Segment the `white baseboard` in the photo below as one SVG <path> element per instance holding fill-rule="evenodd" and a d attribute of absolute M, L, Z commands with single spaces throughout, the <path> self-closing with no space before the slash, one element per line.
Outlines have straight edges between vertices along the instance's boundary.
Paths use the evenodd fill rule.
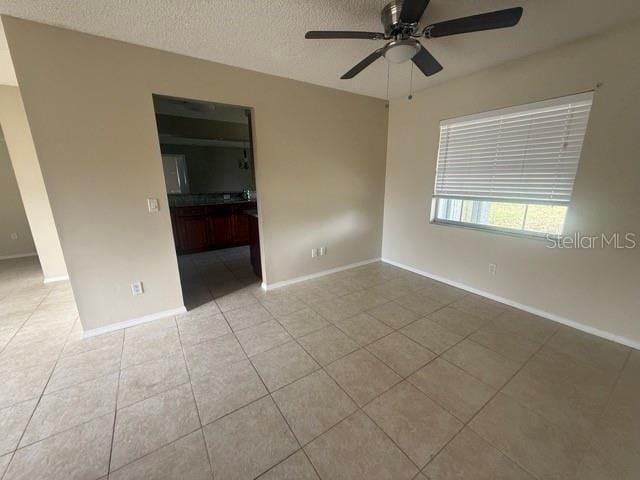
<path fill-rule="evenodd" d="M 298 277 L 291 279 L 270 284 L 263 282 L 261 287 L 265 290 L 272 290 L 295 284 L 301 282 L 317 278 L 331 274 L 361 266 L 380 261 L 380 258 L 374 258 L 359 262 L 358 262 L 335 268 L 326 270 L 308 275 Z"/>
<path fill-rule="evenodd" d="M 0 256 L 0 260 L 4 260 L 21 258 L 37 256 L 37 252 L 30 252 L 28 253 L 24 253 L 8 255 Z"/>
<path fill-rule="evenodd" d="M 585 332 L 635 349 L 640 349 L 640 342 L 636 341 L 569 319 L 562 316 L 520 303 L 449 279 L 435 274 L 417 269 L 383 257 L 381 261 L 412 272 L 461 289 L 536 315 L 550 320 Z"/>
<path fill-rule="evenodd" d="M 44 278 L 44 282 L 45 284 L 63 281 L 68 281 L 69 279 L 68 275 L 62 275 L 64 276 L 46 277 Z"/>
<path fill-rule="evenodd" d="M 106 333 L 134 326 L 160 319 L 168 317 L 182 314 L 187 312 L 186 308 L 184 306 L 177 308 L 163 311 L 128 320 L 84 331 L 83 334 L 83 338 L 87 338 Z"/>

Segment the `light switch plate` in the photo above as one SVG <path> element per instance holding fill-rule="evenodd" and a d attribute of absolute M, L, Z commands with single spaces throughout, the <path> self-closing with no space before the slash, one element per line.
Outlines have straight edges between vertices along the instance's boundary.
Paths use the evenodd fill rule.
<path fill-rule="evenodd" d="M 133 295 L 136 296 L 140 295 L 144 293 L 143 283 L 140 281 L 131 284 L 131 290 Z"/>
<path fill-rule="evenodd" d="M 148 205 L 148 209 L 150 213 L 155 213 L 159 211 L 159 202 L 157 198 L 148 198 L 147 201 Z"/>

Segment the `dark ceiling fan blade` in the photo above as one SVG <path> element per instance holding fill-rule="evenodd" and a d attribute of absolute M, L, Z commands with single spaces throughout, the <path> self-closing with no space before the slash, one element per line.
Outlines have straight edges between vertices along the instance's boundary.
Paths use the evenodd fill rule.
<path fill-rule="evenodd" d="M 425 76 L 430 76 L 437 73 L 443 69 L 442 65 L 432 56 L 430 52 L 423 47 L 425 46 L 421 46 L 421 48 L 418 52 L 412 59 L 413 63 L 420 69 Z"/>
<path fill-rule="evenodd" d="M 343 79 L 351 79 L 354 77 L 380 57 L 384 54 L 384 49 L 382 48 L 375 51 L 353 67 L 340 78 Z"/>
<path fill-rule="evenodd" d="M 308 31 L 305 35 L 305 39 L 361 39 L 380 40 L 385 38 L 384 33 L 372 32 L 344 31 Z"/>
<path fill-rule="evenodd" d="M 430 0 L 405 0 L 403 4 L 400 16 L 401 21 L 407 23 L 418 23 L 428 5 Z"/>
<path fill-rule="evenodd" d="M 503 28 L 515 26 L 519 21 L 523 13 L 523 7 L 513 8 L 465 17 L 437 23 L 427 26 L 424 30 L 424 36 L 428 38 L 432 38 L 487 30 Z"/>

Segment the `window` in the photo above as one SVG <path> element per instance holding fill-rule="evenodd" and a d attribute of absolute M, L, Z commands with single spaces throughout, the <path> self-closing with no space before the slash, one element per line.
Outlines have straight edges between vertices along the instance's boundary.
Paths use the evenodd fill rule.
<path fill-rule="evenodd" d="M 443 121 L 440 125 L 440 137 L 436 173 L 432 218 L 435 223 L 455 224 L 515 233 L 539 235 L 561 235 L 573 187 L 592 102 L 593 93 L 582 94 Z"/>

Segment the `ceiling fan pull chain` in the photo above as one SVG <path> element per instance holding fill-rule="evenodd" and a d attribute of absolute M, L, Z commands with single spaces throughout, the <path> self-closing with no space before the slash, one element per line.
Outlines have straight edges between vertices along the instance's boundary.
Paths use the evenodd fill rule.
<path fill-rule="evenodd" d="M 409 91 L 408 100 L 412 100 L 413 96 L 412 93 L 412 89 L 413 71 L 414 65 L 415 64 L 411 63 L 410 80 Z"/>
<path fill-rule="evenodd" d="M 387 82 L 386 97 L 387 101 L 386 106 L 387 110 L 389 107 L 389 94 L 390 74 L 390 64 L 391 63 L 387 62 Z"/>

